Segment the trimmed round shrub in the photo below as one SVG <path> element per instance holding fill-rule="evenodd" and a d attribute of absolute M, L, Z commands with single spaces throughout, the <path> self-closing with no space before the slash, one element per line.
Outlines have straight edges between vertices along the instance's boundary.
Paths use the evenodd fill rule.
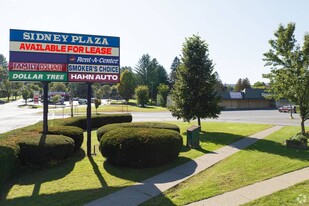
<path fill-rule="evenodd" d="M 25 133 L 26 137 L 20 139 L 17 143 L 20 148 L 19 159 L 24 163 L 44 163 L 52 161 L 56 161 L 63 160 L 72 155 L 74 150 L 74 141 L 72 138 L 61 135 L 53 135 L 47 134 L 49 135 L 37 134 L 26 134 Z"/>
<path fill-rule="evenodd" d="M 153 167 L 163 165 L 171 161 L 177 157 L 182 147 L 183 142 L 181 135 L 177 132 L 172 130 L 151 128 L 118 128 L 105 133 L 101 139 L 100 144 L 100 150 L 103 155 L 107 160 L 110 163 L 114 165 L 134 167 L 141 168 Z"/>
<path fill-rule="evenodd" d="M 83 132 L 85 132 L 81 128 L 73 126 L 54 126 L 48 128 L 48 134 L 64 135 L 65 136 L 72 138 L 74 141 L 74 151 L 78 150 L 81 146 L 83 142 L 84 138 Z"/>
<path fill-rule="evenodd" d="M 12 176 L 15 172 L 18 159 L 19 147 L 16 145 L 9 145 L 2 142 L 0 142 L 0 166 L 1 164 L 0 171 L 0 185 L 1 185 Z"/>
<path fill-rule="evenodd" d="M 101 138 L 105 133 L 106 133 L 114 129 L 119 128 L 133 128 L 131 127 L 138 128 L 151 128 L 164 129 L 173 130 L 179 132 L 180 132 L 180 130 L 178 126 L 173 124 L 158 122 L 135 122 L 131 123 L 119 123 L 111 124 L 100 127 L 97 131 L 97 138 L 99 142 Z"/>

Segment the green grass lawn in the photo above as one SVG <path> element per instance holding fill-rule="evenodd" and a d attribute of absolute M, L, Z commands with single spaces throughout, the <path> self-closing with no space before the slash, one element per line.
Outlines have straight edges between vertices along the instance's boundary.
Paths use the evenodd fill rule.
<path fill-rule="evenodd" d="M 243 205 L 241 206 L 267 206 L 271 205 L 286 206 L 292 206 L 309 205 L 309 180 L 302 183 L 293 186 L 283 190 L 279 191 L 268 196 L 266 196 L 256 200 Z"/>
<path fill-rule="evenodd" d="M 164 194 L 152 199 L 142 205 L 182 205 L 215 196 L 260 181 L 289 172 L 309 166 L 309 150 L 298 150 L 285 147 L 283 144 L 286 139 L 299 132 L 299 127 L 285 127 L 266 138 L 257 142 L 251 146 L 229 157 L 210 168 L 168 190 Z"/>
<path fill-rule="evenodd" d="M 65 161 L 63 164 L 47 168 L 36 170 L 34 168 L 26 170 L 17 175 L 10 185 L 2 186 L 2 189 L 0 205 L 29 205 L 33 206 L 38 205 L 82 205 L 92 200 L 96 199 L 143 180 L 147 178 L 200 156 L 210 151 L 213 151 L 225 145 L 270 127 L 270 125 L 252 124 L 228 123 L 203 122 L 202 126 L 202 130 L 207 132 L 202 132 L 201 137 L 201 149 L 197 150 L 188 150 L 185 146 L 176 161 L 165 166 L 147 169 L 135 169 L 115 167 L 107 164 L 96 146 L 96 156 L 89 157 L 85 156 L 86 140 L 82 145 L 83 150 L 79 150 L 73 157 Z M 185 131 L 191 124 L 180 122 L 173 122 L 180 126 L 181 132 L 185 138 Z M 97 146 L 96 133 L 93 131 L 92 139 L 92 143 Z"/>

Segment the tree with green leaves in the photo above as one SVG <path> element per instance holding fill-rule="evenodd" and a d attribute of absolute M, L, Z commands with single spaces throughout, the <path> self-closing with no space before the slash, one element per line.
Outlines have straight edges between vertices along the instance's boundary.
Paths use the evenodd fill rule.
<path fill-rule="evenodd" d="M 218 82 L 218 75 L 213 71 L 214 69 L 213 61 L 209 57 L 208 44 L 197 35 L 193 35 L 192 37 L 186 38 L 186 40 L 182 47 L 181 63 L 178 67 L 176 75 L 176 81 L 172 93 L 172 98 L 174 102 L 174 106 L 170 107 L 173 116 L 177 117 L 178 119 L 182 118 L 186 121 L 197 119 L 198 121 L 198 125 L 201 126 L 201 119 L 206 118 L 217 118 L 220 113 L 222 108 L 218 105 L 221 100 L 221 96 L 216 91 L 215 87 Z"/>
<path fill-rule="evenodd" d="M 7 79 L 3 79 L 0 86 L 1 90 L 4 92 L 7 99 L 7 102 L 11 101 L 10 100 L 10 98 L 13 92 L 12 87 L 12 82 L 11 82 Z"/>
<path fill-rule="evenodd" d="M 97 98 L 95 98 L 94 103 L 96 110 L 96 114 L 98 114 L 97 111 L 98 108 L 101 104 L 101 99 Z"/>
<path fill-rule="evenodd" d="M 133 73 L 133 69 L 129 66 L 124 66 L 120 68 L 120 72 L 121 76 L 122 74 L 125 70 L 129 70 L 128 71 Z"/>
<path fill-rule="evenodd" d="M 141 105 L 141 107 L 145 107 L 145 106 L 147 103 L 149 99 L 149 90 L 148 86 L 144 85 L 140 85 L 135 88 L 135 97 L 137 101 L 138 106 L 139 105 Z"/>
<path fill-rule="evenodd" d="M 111 93 L 111 87 L 108 85 L 103 85 L 105 86 L 101 86 L 103 87 L 101 88 L 103 93 L 103 97 L 109 98 Z"/>
<path fill-rule="evenodd" d="M 101 89 L 101 84 L 97 82 L 93 83 L 92 82 L 91 86 L 93 94 L 93 96 L 97 96 L 95 95 L 96 91 L 99 91 L 97 90 Z"/>
<path fill-rule="evenodd" d="M 252 86 L 252 88 L 262 89 L 266 89 L 267 87 L 266 83 L 264 82 L 259 81 L 255 82 Z"/>
<path fill-rule="evenodd" d="M 270 73 L 262 75 L 263 77 L 269 79 L 269 91 L 271 95 L 270 97 L 277 100 L 283 98 L 285 98 L 298 105 L 301 119 L 301 130 L 302 134 L 305 134 L 305 122 L 309 117 L 309 73 L 308 69 L 309 65 L 309 35 L 307 32 L 304 36 L 303 46 L 298 45 L 294 35 L 295 27 L 295 23 L 290 23 L 286 26 L 280 25 L 274 34 L 275 38 L 268 41 L 271 48 L 264 55 L 265 66 L 270 66 Z"/>
<path fill-rule="evenodd" d="M 167 100 L 167 96 L 168 96 L 170 90 L 168 85 L 164 84 L 160 84 L 157 89 L 158 91 L 158 104 L 163 107 L 166 107 Z"/>
<path fill-rule="evenodd" d="M 177 67 L 178 67 L 180 63 L 180 59 L 176 56 L 173 61 L 171 67 L 170 66 L 171 71 L 169 75 L 169 81 L 172 87 L 174 85 L 176 78 L 176 73 Z"/>
<path fill-rule="evenodd" d="M 119 99 L 118 88 L 117 90 L 117 85 L 113 85 L 109 88 L 111 89 L 110 92 L 111 90 L 110 94 L 111 98 L 119 100 L 117 99 Z"/>
<path fill-rule="evenodd" d="M 67 92 L 67 87 L 64 83 L 60 82 L 52 82 L 50 85 L 50 89 L 48 89 L 52 92 Z"/>
<path fill-rule="evenodd" d="M 8 66 L 6 58 L 5 59 L 4 55 L 0 54 L 0 81 L 4 79 L 7 79 L 8 77 Z"/>
<path fill-rule="evenodd" d="M 69 83 L 68 85 L 68 89 L 71 97 L 87 98 L 88 87 L 87 84 L 81 83 Z"/>
<path fill-rule="evenodd" d="M 57 103 L 61 100 L 61 97 L 62 99 L 61 95 L 55 95 L 51 97 L 51 101 L 54 105 L 55 103 L 55 108 Z"/>
<path fill-rule="evenodd" d="M 33 95 L 34 91 L 41 92 L 43 91 L 42 87 L 39 86 L 38 83 L 35 83 L 31 82 L 31 83 L 26 85 L 29 90 L 30 94 L 30 97 L 28 98 L 33 98 Z"/>
<path fill-rule="evenodd" d="M 239 78 L 234 88 L 234 91 L 237 92 L 238 92 L 242 91 L 247 88 L 251 88 L 251 86 L 250 82 L 248 78 L 244 78 L 244 79 Z"/>
<path fill-rule="evenodd" d="M 14 100 L 17 100 L 17 96 L 20 96 L 21 94 L 21 89 L 23 88 L 24 84 L 25 83 L 19 82 L 11 82 L 12 94 L 14 96 Z"/>
<path fill-rule="evenodd" d="M 99 89 L 94 92 L 94 97 L 98 99 L 102 99 L 103 97 L 103 92 L 102 88 Z"/>
<path fill-rule="evenodd" d="M 22 90 L 22 97 L 25 101 L 25 105 L 27 105 L 27 101 L 29 97 L 30 99 L 30 92 L 28 88 L 26 87 L 25 86 Z"/>
<path fill-rule="evenodd" d="M 125 99 L 126 102 L 128 102 L 131 97 L 132 99 L 133 93 L 134 95 L 134 90 L 136 86 L 135 85 L 135 81 L 133 73 L 128 70 L 125 70 L 121 75 L 120 79 L 120 83 L 117 84 L 117 86 L 118 92 L 121 97 Z"/>

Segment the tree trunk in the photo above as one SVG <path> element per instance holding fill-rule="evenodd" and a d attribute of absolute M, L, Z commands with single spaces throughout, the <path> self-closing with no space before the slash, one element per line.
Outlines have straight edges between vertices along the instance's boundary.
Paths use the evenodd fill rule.
<path fill-rule="evenodd" d="M 304 136 L 305 132 L 305 121 L 304 117 L 301 117 L 301 132 Z"/>
<path fill-rule="evenodd" d="M 293 114 L 292 115 L 293 111 L 292 106 L 290 106 L 290 119 L 294 119 Z"/>
<path fill-rule="evenodd" d="M 199 116 L 198 119 L 198 124 L 201 128 L 201 121 Z"/>

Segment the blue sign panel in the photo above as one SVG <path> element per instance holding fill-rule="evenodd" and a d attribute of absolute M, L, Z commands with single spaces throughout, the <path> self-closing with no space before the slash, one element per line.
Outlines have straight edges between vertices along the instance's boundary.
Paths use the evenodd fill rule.
<path fill-rule="evenodd" d="M 20 52 L 16 52 L 10 51 L 10 61 L 15 62 L 28 62 L 47 63 L 58 63 L 67 64 L 67 56 L 69 55 L 63 54 L 58 54 L 42 53 L 38 53 Z"/>
<path fill-rule="evenodd" d="M 119 57 L 109 56 L 103 56 L 77 55 L 68 55 L 68 63 L 71 64 L 91 64 L 108 65 L 119 65 Z"/>
<path fill-rule="evenodd" d="M 11 29 L 10 32 L 10 41 L 27 42 L 53 43 L 58 44 L 62 44 L 85 45 L 102 46 L 111 47 L 119 47 L 120 45 L 120 38 L 118 37 L 103 36 L 89 35 L 79 34 L 63 33 L 53 32 L 37 31 L 21 30 Z"/>

